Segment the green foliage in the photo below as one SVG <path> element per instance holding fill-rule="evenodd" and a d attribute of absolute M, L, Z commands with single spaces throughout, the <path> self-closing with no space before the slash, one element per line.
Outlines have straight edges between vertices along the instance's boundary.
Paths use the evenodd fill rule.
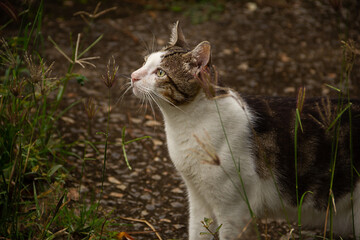
<path fill-rule="evenodd" d="M 207 231 L 205 232 L 200 232 L 200 235 L 209 235 L 214 236 L 212 237 L 216 240 L 220 239 L 218 237 L 218 234 L 222 226 L 222 224 L 221 224 L 213 231 L 211 230 L 211 226 L 214 222 L 213 219 L 205 217 L 203 221 L 201 221 L 201 222 L 203 226 Z"/>
<path fill-rule="evenodd" d="M 219 18 L 219 17 L 224 10 L 224 4 L 222 1 L 212 0 L 200 0 L 193 2 L 193 1 L 189 3 L 188 1 L 173 1 L 171 4 L 170 9 L 175 12 L 183 12 L 185 16 L 191 17 L 190 18 L 193 24 L 199 24 L 210 20 Z"/>
<path fill-rule="evenodd" d="M 72 236 L 76 236 L 82 239 L 86 238 L 87 239 L 93 236 L 100 235 L 106 223 L 106 219 L 97 215 L 98 203 L 92 203 L 88 204 L 84 203 L 76 203 L 70 207 L 66 207 L 62 208 L 54 221 L 55 226 L 57 231 L 61 231 L 62 229 L 66 229 L 66 234 Z"/>
<path fill-rule="evenodd" d="M 53 224 L 59 214 L 71 215 L 71 210 L 67 209 L 65 201 L 66 197 L 62 189 L 66 179 L 67 171 L 62 164 L 62 160 L 66 151 L 66 146 L 56 129 L 59 118 L 81 101 L 75 102 L 63 110 L 59 109 L 69 78 L 77 77 L 80 83 L 85 83 L 86 77 L 72 73 L 74 64 L 85 65 L 83 64 L 93 65 L 89 61 L 97 58 L 79 58 L 84 54 L 100 40 L 101 36 L 77 56 L 80 36 L 74 50 L 73 59 L 69 58 L 69 66 L 67 74 L 61 78 L 56 78 L 51 75 L 54 64 L 47 64 L 39 53 L 43 39 L 41 32 L 44 2 L 42 0 L 36 7 L 30 6 L 28 10 L 22 13 L 22 22 L 17 36 L 6 39 L 0 39 L 0 68 L 1 72 L 0 83 L 0 203 L 0 236 L 12 239 L 34 239 L 53 238 L 57 235 L 51 232 L 56 228 Z M 92 214 L 94 208 L 84 208 L 80 219 L 75 223 L 85 226 L 88 219 L 84 216 L 88 215 L 97 216 Z M 95 226 L 98 220 L 90 220 L 94 223 L 90 226 Z"/>

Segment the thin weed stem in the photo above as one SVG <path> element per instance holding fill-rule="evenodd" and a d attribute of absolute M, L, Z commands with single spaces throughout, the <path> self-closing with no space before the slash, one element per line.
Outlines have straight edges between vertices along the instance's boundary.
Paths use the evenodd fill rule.
<path fill-rule="evenodd" d="M 236 167 L 238 175 L 241 185 L 244 199 L 250 213 L 250 215 L 252 219 L 256 220 L 256 217 L 250 205 L 250 203 L 247 195 L 246 192 L 245 186 L 241 175 L 240 162 L 240 158 L 239 161 L 238 167 L 232 150 L 231 147 L 226 131 L 221 115 L 219 107 L 216 99 L 214 99 L 220 122 L 229 150 L 231 156 L 235 167 Z M 254 222 L 255 229 L 258 239 L 261 239 L 260 233 L 257 225 L 255 220 Z M 241 192 L 240 190 L 240 194 L 242 195 Z"/>

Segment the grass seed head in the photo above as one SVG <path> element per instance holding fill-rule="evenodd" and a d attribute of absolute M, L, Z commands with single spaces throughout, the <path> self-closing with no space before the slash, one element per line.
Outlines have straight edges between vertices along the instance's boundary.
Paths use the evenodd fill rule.
<path fill-rule="evenodd" d="M 23 78 L 20 80 L 16 77 L 14 77 L 10 85 L 10 89 L 9 87 L 10 92 L 14 95 L 14 97 L 18 98 L 22 98 L 22 92 L 24 88 L 25 84 L 25 82 Z"/>
<path fill-rule="evenodd" d="M 94 98 L 89 98 L 88 100 L 83 102 L 85 110 L 87 114 L 89 120 L 92 120 L 96 114 L 96 113 L 98 109 L 95 103 Z"/>
<path fill-rule="evenodd" d="M 110 59 L 109 59 L 107 67 L 107 74 L 102 76 L 104 84 L 105 84 L 107 88 L 111 88 L 114 84 L 117 79 L 117 73 L 119 68 L 120 67 L 116 65 L 115 58 L 113 57 Z"/>

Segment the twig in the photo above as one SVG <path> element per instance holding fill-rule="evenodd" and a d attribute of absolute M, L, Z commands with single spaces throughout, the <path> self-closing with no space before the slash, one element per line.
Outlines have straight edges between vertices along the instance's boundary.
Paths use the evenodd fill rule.
<path fill-rule="evenodd" d="M 117 7 L 112 7 L 104 10 L 100 12 L 96 12 L 98 11 L 101 4 L 101 2 L 99 2 L 96 6 L 94 12 L 92 13 L 87 12 L 83 11 L 79 11 L 75 13 L 74 12 L 74 16 L 79 15 L 82 17 L 86 15 L 88 17 L 94 19 L 100 17 L 102 15 L 103 15 L 108 12 L 113 11 L 117 9 Z"/>
<path fill-rule="evenodd" d="M 152 230 L 156 235 L 159 240 L 162 240 L 161 236 L 159 234 L 153 226 L 153 225 L 150 224 L 147 220 L 139 219 L 132 218 L 128 217 L 119 217 L 122 219 L 130 221 L 140 222 L 144 223 L 152 229 Z"/>
<path fill-rule="evenodd" d="M 240 239 L 242 235 L 247 229 L 249 225 L 253 220 L 255 218 L 251 218 L 246 225 L 242 230 L 240 234 L 238 235 L 238 239 Z"/>

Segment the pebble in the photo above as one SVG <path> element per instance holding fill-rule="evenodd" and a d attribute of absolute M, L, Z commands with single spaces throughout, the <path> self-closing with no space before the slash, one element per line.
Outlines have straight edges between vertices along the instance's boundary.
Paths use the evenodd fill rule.
<path fill-rule="evenodd" d="M 141 213 L 142 216 L 147 216 L 149 214 L 148 211 L 144 210 L 142 210 Z"/>
<path fill-rule="evenodd" d="M 174 224 L 172 225 L 175 229 L 179 229 L 184 228 L 187 226 L 180 224 Z"/>
<path fill-rule="evenodd" d="M 179 188 L 175 188 L 170 191 L 173 193 L 177 193 L 179 194 L 184 193 L 182 192 L 184 191 Z"/>
<path fill-rule="evenodd" d="M 109 178 L 108 176 L 108 181 L 111 183 L 117 184 L 121 184 L 121 182 L 117 179 L 114 177 L 110 176 Z"/>
<path fill-rule="evenodd" d="M 143 200 L 147 200 L 148 201 L 152 198 L 150 194 L 149 193 L 145 193 L 143 194 L 139 197 Z"/>
<path fill-rule="evenodd" d="M 183 208 L 184 206 L 185 205 L 179 202 L 172 202 L 171 205 L 172 207 L 177 208 Z"/>
<path fill-rule="evenodd" d="M 124 197 L 124 194 L 116 192 L 111 192 L 110 195 L 111 197 L 122 198 Z"/>
<path fill-rule="evenodd" d="M 150 211 L 151 211 L 155 210 L 155 206 L 151 204 L 147 204 L 145 208 Z"/>
<path fill-rule="evenodd" d="M 163 124 L 162 123 L 155 120 L 149 120 L 145 122 L 145 126 L 152 127 L 158 126 L 162 126 Z"/>
<path fill-rule="evenodd" d="M 161 180 L 161 176 L 157 174 L 155 176 L 154 174 L 151 178 L 154 180 L 158 180 L 156 181 Z"/>
<path fill-rule="evenodd" d="M 116 185 L 116 188 L 121 189 L 119 190 L 126 191 L 124 190 L 128 187 L 127 186 L 123 184 L 118 184 L 120 185 Z"/>

